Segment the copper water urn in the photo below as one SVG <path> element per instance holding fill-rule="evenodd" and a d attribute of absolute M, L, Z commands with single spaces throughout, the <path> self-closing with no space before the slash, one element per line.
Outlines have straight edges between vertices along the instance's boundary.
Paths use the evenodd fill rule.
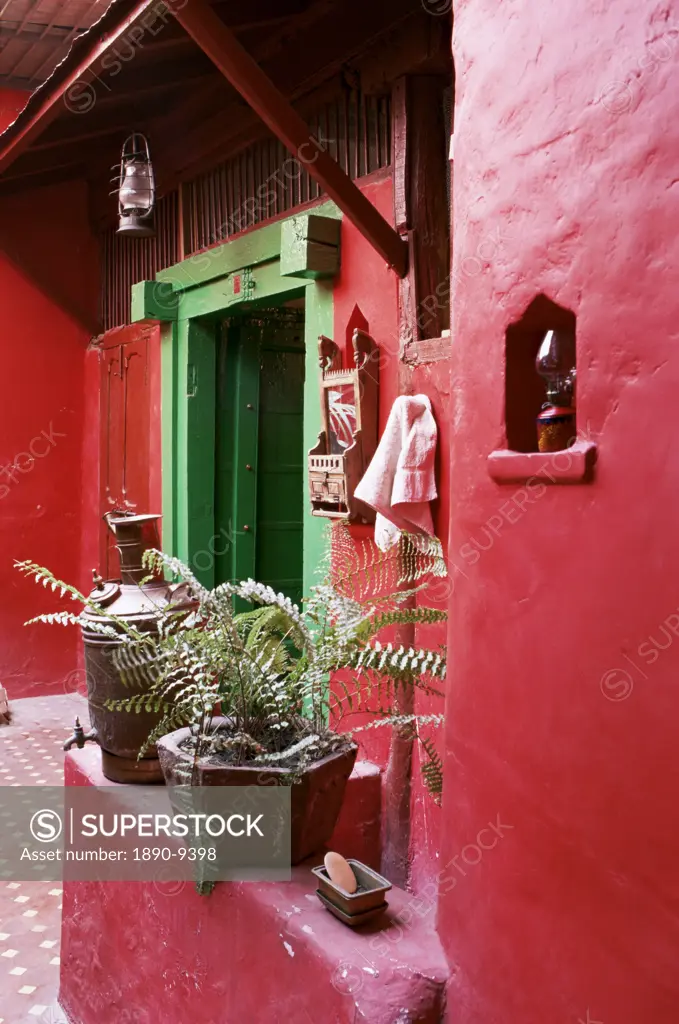
<path fill-rule="evenodd" d="M 65 749 L 75 744 L 82 747 L 86 739 L 96 740 L 101 748 L 103 774 L 112 781 L 122 783 L 142 783 L 161 782 L 163 778 L 154 744 L 139 759 L 139 751 L 160 720 L 160 714 L 150 712 L 132 713 L 110 710 L 106 703 L 126 699 L 140 692 L 141 688 L 124 683 L 113 659 L 114 650 L 123 643 L 88 627 L 87 622 L 111 625 L 120 633 L 114 619 L 122 620 L 140 631 L 152 631 L 161 614 L 171 605 L 178 610 L 191 607 L 184 584 L 171 584 L 160 578 L 149 577 L 149 571 L 142 564 L 144 549 L 157 546 L 157 528 L 153 538 L 145 543 L 142 532 L 156 526 L 160 516 L 110 513 L 105 517 L 116 538 L 116 546 L 120 554 L 121 576 L 120 580 L 98 581 L 89 598 L 102 609 L 101 616 L 87 609 L 82 617 L 87 621 L 82 627 L 90 720 L 93 728 L 86 737 L 79 727 Z"/>

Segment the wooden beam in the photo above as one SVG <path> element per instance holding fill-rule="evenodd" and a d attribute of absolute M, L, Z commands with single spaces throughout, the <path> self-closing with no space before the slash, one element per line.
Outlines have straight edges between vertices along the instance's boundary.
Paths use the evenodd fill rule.
<path fill-rule="evenodd" d="M 31 145 L 27 153 L 21 157 L 17 164 L 17 168 L 34 159 L 49 159 L 48 150 L 56 151 L 60 160 L 71 146 L 92 142 L 98 146 L 98 140 L 111 135 L 118 135 L 118 150 L 129 134 L 131 124 L 138 131 L 146 131 L 153 118 L 158 116 L 182 93 L 182 82 L 178 81 L 157 86 L 147 95 L 145 104 L 126 95 L 119 98 L 118 105 L 100 111 L 98 103 L 90 112 L 67 119 L 62 119 L 55 123 L 42 134 L 40 140 Z M 92 149 L 86 152 L 81 151 L 81 155 L 86 162 Z M 12 175 L 16 172 L 12 168 L 7 176 Z"/>
<path fill-rule="evenodd" d="M 144 130 L 139 125 L 148 125 L 152 119 L 160 116 L 183 91 L 183 83 L 179 80 L 172 83 L 158 84 L 139 100 L 131 95 L 121 94 L 116 105 L 106 105 L 104 99 L 93 106 L 92 110 L 72 117 L 61 118 L 46 129 L 39 138 L 19 160 L 17 166 L 32 158 L 36 154 L 52 149 L 66 148 L 73 143 L 100 138 L 112 133 L 119 132 L 120 146 L 130 133 L 131 125 L 138 131 Z M 215 77 L 213 71 L 210 78 Z"/>
<path fill-rule="evenodd" d="M 60 160 L 68 151 L 69 147 L 74 146 L 82 147 L 83 143 L 100 140 L 113 135 L 118 139 L 118 148 L 129 133 L 130 118 L 88 131 L 81 131 L 77 134 L 59 137 L 50 141 L 42 142 L 31 147 L 28 157 L 43 153 L 50 150 L 58 149 Z M 135 126 L 136 130 L 142 130 L 139 126 L 145 123 L 137 119 Z M 13 175 L 9 175 L 4 180 L 10 179 Z"/>
<path fill-rule="evenodd" d="M 164 194 L 176 187 L 180 181 L 190 178 L 213 166 L 218 159 L 214 153 L 223 151 L 224 146 L 229 147 L 235 124 L 262 124 L 257 115 L 230 86 L 222 74 L 218 76 L 223 88 L 193 89 L 151 128 L 153 137 L 166 143 L 154 147 L 154 158 L 157 164 L 157 183 L 159 191 Z M 303 27 L 316 22 L 327 9 L 327 0 L 317 0 L 303 15 L 286 21 L 286 32 L 259 33 L 251 55 L 260 66 L 275 56 L 279 58 L 278 63 L 285 71 L 286 84 L 278 87 L 288 95 L 293 91 L 288 81 L 292 69 L 294 87 L 309 76 L 310 58 L 308 46 L 292 48 Z M 240 32 L 235 13 L 230 11 L 228 21 L 232 31 Z M 195 47 L 194 41 L 177 25 L 187 43 Z M 180 134 L 183 145 L 177 149 L 176 140 Z M 318 54 L 314 49 L 313 62 L 318 63 Z M 328 65 L 321 54 L 321 66 Z M 249 9 L 253 18 L 258 12 Z M 270 67 L 269 76 L 276 78 Z M 343 59 L 347 54 L 344 46 Z M 207 56 L 200 50 L 201 57 Z"/>
<path fill-rule="evenodd" d="M 81 159 L 72 159 L 63 163 L 47 168 L 38 168 L 30 166 L 19 173 L 0 178 L 0 198 L 28 190 L 51 185 L 78 177 L 85 177 L 89 168 L 84 165 Z"/>
<path fill-rule="evenodd" d="M 120 76 L 114 92 L 106 93 L 97 99 L 96 107 L 82 116 L 91 118 L 95 110 L 99 111 L 103 108 L 117 107 L 132 99 L 135 103 L 138 112 L 148 99 L 152 99 L 173 90 L 185 92 L 186 88 L 191 88 L 205 80 L 215 81 L 218 77 L 212 65 L 205 61 L 204 55 L 200 54 L 198 60 L 180 62 L 176 60 L 160 66 L 143 67 L 137 75 Z M 167 72 L 168 78 L 163 77 L 163 72 Z"/>
<path fill-rule="evenodd" d="M 204 0 L 194 0 L 173 13 L 189 34 L 274 133 L 287 147 L 401 278 L 407 271 L 407 246 L 398 234 L 334 160 L 313 138 L 305 122 Z"/>
<path fill-rule="evenodd" d="M 421 339 L 409 342 L 405 347 L 402 357 L 402 362 L 408 366 L 417 367 L 422 365 L 440 362 L 451 358 L 452 348 L 450 335 L 448 334 L 442 337 Z"/>
<path fill-rule="evenodd" d="M 17 130 L 8 132 L 8 137 L 4 144 L 0 135 L 0 174 L 4 172 L 30 145 L 65 109 L 64 102 L 75 85 L 85 78 L 96 62 L 128 31 L 135 21 L 157 2 L 157 0 L 137 0 L 127 15 L 113 25 L 103 36 L 93 33 L 91 41 L 83 56 L 73 69 L 67 73 L 54 89 L 46 88 L 42 97 L 37 103 L 30 116 Z"/>
<path fill-rule="evenodd" d="M 39 42 L 50 44 L 62 42 L 67 39 L 71 32 L 71 27 L 48 26 L 44 24 L 35 26 L 31 29 L 18 31 L 0 25 L 0 41 L 6 40 L 13 43 L 32 44 Z"/>
<path fill-rule="evenodd" d="M 401 62 L 391 77 L 397 77 L 410 67 L 413 59 L 412 45 L 419 47 L 414 57 L 416 64 L 422 63 L 429 51 L 429 37 L 421 28 L 422 17 L 429 22 L 434 20 L 423 11 L 413 13 L 411 0 L 391 0 L 388 9 L 369 7 L 362 12 L 360 20 L 347 16 L 346 8 L 331 6 L 315 26 L 314 45 L 310 49 L 308 39 L 297 31 L 286 32 L 285 45 L 271 55 L 267 39 L 258 39 L 251 49 L 251 54 L 303 117 L 316 112 L 323 103 L 334 101 L 338 91 L 341 72 L 348 60 L 360 77 L 365 92 L 384 91 L 384 85 L 378 85 L 379 72 L 373 69 L 383 66 L 384 54 L 396 46 Z M 241 97 L 229 90 L 232 97 L 219 104 L 213 96 L 190 113 L 190 98 L 172 108 L 180 120 L 167 128 L 162 124 L 152 126 L 154 138 L 174 140 L 163 148 L 154 147 L 154 159 L 157 163 L 158 187 L 163 192 L 170 190 L 180 181 L 195 177 L 267 135 L 266 127 L 251 108 L 242 102 Z M 180 131 L 183 145 L 178 148 L 174 141 Z M 364 88 L 369 75 L 375 80 L 371 88 Z"/>
<path fill-rule="evenodd" d="M 340 271 L 340 232 L 341 226 L 338 220 L 311 213 L 305 213 L 284 220 L 281 225 L 280 275 L 311 279 L 332 278 Z"/>
<path fill-rule="evenodd" d="M 306 14 L 308 9 L 307 0 L 249 0 L 247 5 L 234 5 L 233 0 L 214 0 L 213 5 L 218 11 L 225 10 L 230 26 L 234 28 L 248 27 L 254 24 L 258 26 L 273 18 L 277 17 L 281 20 L 295 19 Z"/>

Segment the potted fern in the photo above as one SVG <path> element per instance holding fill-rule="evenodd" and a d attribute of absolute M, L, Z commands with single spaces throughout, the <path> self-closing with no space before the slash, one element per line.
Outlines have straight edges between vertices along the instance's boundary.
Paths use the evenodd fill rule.
<path fill-rule="evenodd" d="M 299 862 L 327 843 L 335 826 L 357 750 L 352 731 L 342 731 L 346 715 L 378 708 L 372 726 L 396 724 L 400 729 L 438 722 L 442 716 L 401 715 L 399 695 L 408 688 L 442 696 L 436 685 L 446 674 L 443 651 L 407 649 L 378 641 L 378 636 L 385 627 L 442 621 L 446 613 L 432 608 L 405 606 L 426 575 L 445 572 L 444 562 L 435 554 L 418 552 L 405 538 L 399 555 L 357 554 L 352 540 L 335 529 L 334 557 L 326 557 L 327 573 L 300 609 L 284 595 L 252 580 L 205 589 L 185 563 L 159 551 L 147 551 L 143 558 L 150 574 L 164 573 L 183 581 L 196 605 L 188 617 L 169 607 L 159 613 L 155 631 L 142 634 L 121 624 L 121 642 L 114 654 L 115 665 L 131 691 L 126 699 L 108 701 L 111 711 L 152 712 L 160 719 L 145 745 L 156 744 L 165 779 L 170 784 L 214 785 L 291 784 L 292 863 Z M 431 746 L 426 742 L 425 782 L 440 788 L 431 760 Z M 248 605 L 248 611 L 235 611 L 236 598 Z"/>

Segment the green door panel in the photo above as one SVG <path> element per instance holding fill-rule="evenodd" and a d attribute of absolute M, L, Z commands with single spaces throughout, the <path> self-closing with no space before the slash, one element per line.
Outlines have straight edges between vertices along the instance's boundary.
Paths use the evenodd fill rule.
<path fill-rule="evenodd" d="M 217 359 L 218 365 L 216 402 L 215 487 L 215 535 L 221 539 L 219 545 L 215 544 L 215 584 L 254 577 L 256 572 L 255 551 L 255 520 L 257 485 L 256 469 L 258 436 L 259 346 L 259 330 L 247 325 L 224 324 Z"/>
<path fill-rule="evenodd" d="M 260 388 L 257 499 L 256 561 L 258 579 L 300 603 L 302 596 L 304 489 L 304 426 L 303 415 L 305 354 L 302 323 L 289 325 L 280 323 L 263 331 L 260 350 Z"/>
<path fill-rule="evenodd" d="M 303 311 L 265 310 L 252 318 L 229 321 L 224 327 L 219 346 L 216 381 L 215 510 L 215 583 L 253 577 L 299 602 L 302 596 L 305 475 L 304 442 L 304 386 L 305 358 Z"/>

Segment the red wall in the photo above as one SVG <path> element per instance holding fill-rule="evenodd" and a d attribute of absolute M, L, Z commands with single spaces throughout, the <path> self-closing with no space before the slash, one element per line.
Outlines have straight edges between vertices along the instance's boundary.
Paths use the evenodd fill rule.
<path fill-rule="evenodd" d="M 88 332 L 59 307 L 26 272 L 0 252 L 0 307 L 3 330 L 2 346 L 3 394 L 0 418 L 0 588 L 4 596 L 0 621 L 0 680 L 9 691 L 10 699 L 73 689 L 79 639 L 75 630 L 43 626 L 23 627 L 24 620 L 57 605 L 51 594 L 20 576 L 13 567 L 13 560 L 31 558 L 71 581 L 87 585 L 83 570 L 84 546 L 81 466 L 89 427 L 83 417 L 84 369 Z M 16 241 L 24 266 L 29 264 L 86 309 L 96 302 L 97 258 L 89 228 L 85 185 L 71 183 L 6 198 L 0 204 L 3 234 Z"/>
<path fill-rule="evenodd" d="M 451 606 L 444 843 L 441 858 L 440 930 L 455 974 L 449 995 L 449 1020 L 461 1024 L 540 1024 L 544 1021 L 675 1024 L 679 1016 L 679 881 L 679 744 L 679 593 L 675 574 L 679 463 L 673 451 L 679 368 L 676 267 L 679 263 L 677 164 L 677 28 L 667 4 L 556 2 L 457 0 L 455 14 L 456 94 L 453 393 L 450 557 L 458 566 Z M 487 453 L 504 445 L 504 337 L 506 328 L 540 292 L 577 314 L 578 423 L 600 446 L 594 483 L 534 488 L 528 503 L 515 485 L 496 485 L 487 473 Z"/>
<path fill-rule="evenodd" d="M 393 403 L 400 392 L 399 368 L 398 297 L 397 278 L 353 224 L 346 217 L 342 219 L 341 248 L 342 253 L 341 270 L 334 287 L 334 339 L 341 345 L 349 345 L 358 310 L 367 323 L 367 329 L 378 344 L 380 355 L 380 432 L 384 427 Z M 419 743 L 414 745 L 409 882 L 414 889 L 432 897 L 436 886 L 429 884 L 436 875 L 441 811 L 422 786 L 420 772 L 422 753 Z M 437 534 L 445 541 L 448 523 L 448 431 L 449 365 L 446 361 L 419 369 L 414 375 L 408 389 L 411 393 L 426 393 L 431 399 L 439 431 L 440 473 L 437 482 L 441 498 L 434 509 Z M 393 224 L 393 189 L 391 175 L 380 172 L 371 179 L 361 183 L 363 191 L 389 222 Z M 368 758 L 386 769 L 389 758 L 390 729 L 356 734 L 361 746 L 360 756 Z M 445 630 L 439 626 L 418 631 L 417 643 L 435 646 L 445 640 Z M 443 711 L 443 701 L 419 696 L 416 710 L 422 714 Z M 440 604 L 447 596 L 446 588 L 437 583 L 423 598 L 423 604 Z M 357 537 L 373 535 L 372 529 L 353 528 Z M 347 726 L 360 724 L 364 719 L 352 718 L 347 720 Z"/>

